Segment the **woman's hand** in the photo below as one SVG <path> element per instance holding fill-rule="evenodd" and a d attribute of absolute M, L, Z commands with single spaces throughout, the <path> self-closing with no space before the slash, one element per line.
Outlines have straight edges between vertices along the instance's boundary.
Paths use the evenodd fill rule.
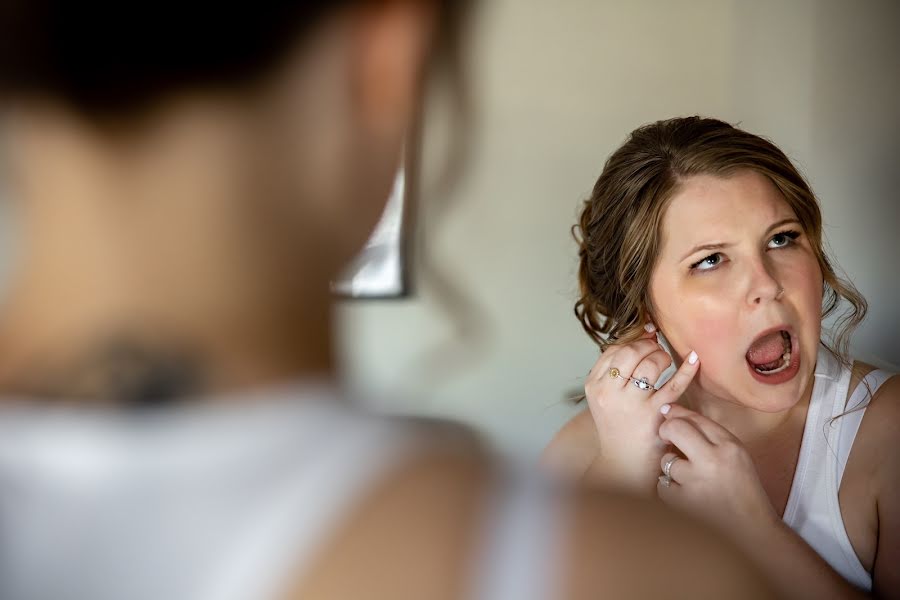
<path fill-rule="evenodd" d="M 658 391 L 641 389 L 634 384 L 634 379 L 645 378 L 652 385 L 672 363 L 672 359 L 655 340 L 655 328 L 650 324 L 647 334 L 635 342 L 611 347 L 604 351 L 589 373 L 585 385 L 586 398 L 599 436 L 601 454 L 584 476 L 599 479 L 604 483 L 624 487 L 638 493 L 652 495 L 660 461 L 666 446 L 657 433 L 664 419 L 659 410 L 662 405 L 676 402 L 693 378 L 698 368 L 696 361 L 685 360 L 678 372 Z"/>
<path fill-rule="evenodd" d="M 666 463 L 676 457 L 669 469 L 669 482 L 664 475 L 658 478 L 657 494 L 665 503 L 691 512 L 724 530 L 740 536 L 754 536 L 771 525 L 778 525 L 779 519 L 761 483 L 752 459 L 740 440 L 716 422 L 682 406 L 673 404 L 662 408 L 665 420 L 658 430 L 661 439 L 675 446 L 682 454 L 665 453 L 658 466 L 664 470 Z"/>

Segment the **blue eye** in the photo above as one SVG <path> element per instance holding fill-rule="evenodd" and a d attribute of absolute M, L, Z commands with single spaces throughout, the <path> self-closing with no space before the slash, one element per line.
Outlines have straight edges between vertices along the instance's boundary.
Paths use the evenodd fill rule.
<path fill-rule="evenodd" d="M 800 236 L 799 232 L 791 230 L 776 233 L 770 240 L 766 248 L 773 249 L 782 248 L 790 246 Z"/>
<path fill-rule="evenodd" d="M 722 260 L 721 253 L 715 253 L 704 258 L 690 266 L 690 270 L 706 271 L 714 268 L 720 264 Z"/>

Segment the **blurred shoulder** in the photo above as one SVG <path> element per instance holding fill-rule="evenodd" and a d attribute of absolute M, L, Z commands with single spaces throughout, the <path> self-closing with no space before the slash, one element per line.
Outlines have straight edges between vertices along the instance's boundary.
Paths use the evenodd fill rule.
<path fill-rule="evenodd" d="M 541 455 L 541 465 L 548 473 L 572 480 L 577 480 L 585 473 L 599 453 L 599 437 L 590 410 L 585 406 L 582 410 L 565 423 L 561 429 L 556 433 Z"/>
<path fill-rule="evenodd" d="M 290 587 L 287 598 L 368 598 L 372 599 L 457 598 L 464 595 L 460 587 L 470 566 L 468 552 L 474 544 L 475 523 L 492 477 L 492 460 L 480 436 L 467 427 L 450 422 L 428 419 L 405 418 L 394 420 L 409 427 L 423 441 L 414 445 L 415 450 L 399 462 L 391 472 L 356 501 L 355 508 L 345 516 L 338 529 Z"/>
<path fill-rule="evenodd" d="M 440 443 L 424 448 L 365 495 L 290 591 L 289 597 L 299 600 L 362 597 L 373 599 L 465 598 L 473 581 L 473 566 L 490 528 L 488 508 L 501 480 L 499 463 L 465 428 L 422 422 L 424 426 L 451 437 L 451 444 Z M 576 600 L 601 597 L 700 597 L 767 598 L 755 573 L 745 565 L 742 557 L 702 525 L 672 513 L 660 505 L 613 493 L 577 491 L 547 484 L 549 501 L 541 505 L 542 514 L 558 525 L 558 543 L 541 548 L 540 567 L 561 577 L 551 597 Z M 537 472 L 523 475 L 541 480 Z"/>
<path fill-rule="evenodd" d="M 570 546 L 563 554 L 573 558 L 567 563 L 563 578 L 569 587 L 564 597 L 574 600 L 602 597 L 621 598 L 774 598 L 760 571 L 729 540 L 693 518 L 673 511 L 656 502 L 613 492 L 584 490 L 576 498 L 572 529 L 569 533 Z"/>

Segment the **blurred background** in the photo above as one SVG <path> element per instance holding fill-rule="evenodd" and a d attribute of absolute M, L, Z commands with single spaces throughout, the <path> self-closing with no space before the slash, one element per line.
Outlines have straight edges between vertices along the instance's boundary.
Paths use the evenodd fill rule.
<path fill-rule="evenodd" d="M 446 165 L 446 147 L 455 127 L 440 96 L 430 106 L 423 124 L 421 192 L 414 231 L 413 296 L 399 300 L 347 301 L 340 303 L 340 348 L 349 385 L 374 398 L 379 409 L 458 418 L 485 432 L 498 448 L 536 456 L 563 422 L 580 409 L 565 399 L 581 392 L 582 379 L 598 354 L 572 314 L 576 288 L 576 253 L 569 229 L 608 156 L 634 127 L 658 119 L 696 114 L 720 118 L 772 139 L 798 164 L 821 199 L 832 256 L 869 301 L 869 317 L 854 338 L 855 356 L 900 371 L 900 244 L 898 240 L 900 171 L 900 3 L 893 0 L 628 0 L 482 0 L 472 31 L 466 73 L 475 109 L 466 141 L 466 168 L 449 193 L 438 193 L 432 184 Z M 0 203 L 0 282 L 4 280 L 15 253 L 15 226 L 6 203 Z"/>

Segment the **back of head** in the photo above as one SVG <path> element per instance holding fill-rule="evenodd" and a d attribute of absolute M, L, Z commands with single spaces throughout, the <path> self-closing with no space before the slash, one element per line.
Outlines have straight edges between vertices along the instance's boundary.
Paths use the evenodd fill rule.
<path fill-rule="evenodd" d="M 348 9 L 385 4 L 377 0 L 311 0 L 300 2 L 267 2 L 226 4 L 207 2 L 143 2 L 127 4 L 91 1 L 75 4 L 54 0 L 39 1 L 13 0 L 0 5 L 0 98 L 49 97 L 61 100 L 93 118 L 132 117 L 168 96 L 192 89 L 233 89 L 253 84 L 286 59 L 290 49 L 315 34 L 322 20 Z M 460 3 L 423 0 L 422 5 L 434 5 L 440 25 L 435 40 L 436 47 L 449 48 L 455 44 L 464 8 Z"/>
<path fill-rule="evenodd" d="M 0 101 L 9 151 L 8 170 L 25 232 L 20 264 L 0 316 L 0 348 L 9 359 L 0 369 L 0 389 L 61 396 L 117 395 L 33 381 L 34 375 L 12 374 L 27 369 L 56 373 L 41 379 L 70 380 L 95 369 L 74 355 L 116 355 L 120 370 L 130 370 L 148 354 L 165 355 L 152 370 L 163 374 L 163 395 L 202 391 L 196 380 L 218 381 L 220 390 L 314 373 L 330 377 L 334 373 L 330 283 L 363 245 L 380 217 L 430 77 L 454 67 L 467 2 L 444 0 L 350 0 L 227 4 L 202 2 L 106 3 L 27 2 L 15 0 L 0 5 Z M 206 362 L 205 374 L 186 373 L 183 365 Z M 71 299 L 59 310 L 47 310 L 52 296 Z M 77 273 L 80 281 L 56 276 L 60 271 Z M 61 200 L 70 210 L 56 210 Z"/>

